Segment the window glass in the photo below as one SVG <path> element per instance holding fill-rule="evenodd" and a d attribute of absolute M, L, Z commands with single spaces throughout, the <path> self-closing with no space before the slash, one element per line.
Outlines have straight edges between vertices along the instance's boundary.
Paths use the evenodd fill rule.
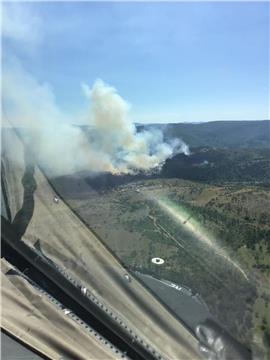
<path fill-rule="evenodd" d="M 170 313 L 173 329 L 177 329 L 175 318 L 194 336 L 197 325 L 210 318 L 224 328 L 236 339 L 259 356 L 269 356 L 270 330 L 270 182 L 269 116 L 268 49 L 269 10 L 267 3 L 210 2 L 188 3 L 184 2 L 166 3 L 93 2 L 41 3 L 4 3 L 2 29 L 3 56 L 2 63 L 2 175 L 2 215 L 9 219 L 27 244 L 36 249 L 74 276 L 75 280 L 91 287 L 96 296 L 108 290 L 109 284 L 100 284 L 90 271 L 90 258 L 97 273 L 106 280 L 108 263 L 113 264 L 125 287 L 135 278 L 148 289 L 138 287 L 146 298 L 153 293 Z M 130 294 L 120 310 L 137 316 L 140 307 L 131 309 Z M 112 290 L 106 298 L 106 306 L 117 299 Z M 161 311 L 164 317 L 167 313 L 155 302 L 155 312 Z M 124 265 L 125 274 L 120 266 L 115 257 Z M 100 270 L 99 261 L 106 266 Z M 95 294 L 95 286 L 101 290 Z"/>

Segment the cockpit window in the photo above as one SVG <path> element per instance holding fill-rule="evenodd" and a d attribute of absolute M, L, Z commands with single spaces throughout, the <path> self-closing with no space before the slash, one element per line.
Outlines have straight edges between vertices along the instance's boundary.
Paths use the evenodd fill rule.
<path fill-rule="evenodd" d="M 40 256 L 46 259 L 96 305 L 153 352 L 158 351 L 159 330 L 155 330 L 155 318 L 163 336 L 171 337 L 176 347 L 178 324 L 186 341 L 194 342 L 200 324 L 211 321 L 227 331 L 234 339 L 258 357 L 270 355 L 270 192 L 270 163 L 268 105 L 268 39 L 269 15 L 267 3 L 124 3 L 4 3 L 2 29 L 3 48 L 2 71 L 2 180 L 1 215 L 14 226 L 19 237 Z M 172 355 L 169 345 L 163 352 Z"/>

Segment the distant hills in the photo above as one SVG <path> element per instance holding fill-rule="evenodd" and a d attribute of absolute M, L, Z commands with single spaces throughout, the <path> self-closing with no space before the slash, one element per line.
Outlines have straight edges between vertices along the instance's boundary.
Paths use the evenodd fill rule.
<path fill-rule="evenodd" d="M 239 182 L 259 183 L 270 187 L 270 120 L 265 120 L 261 121 L 220 121 L 204 123 L 190 124 L 185 123 L 173 124 L 136 125 L 139 132 L 150 128 L 160 128 L 164 134 L 165 140 L 169 140 L 175 138 L 180 138 L 190 146 L 191 150 L 191 154 L 187 156 L 183 154 L 178 154 L 165 161 L 161 170 L 148 174 L 141 172 L 134 174 L 116 176 L 109 173 L 98 173 L 94 176 L 87 173 L 81 173 L 73 176 L 54 178 L 55 184 L 63 187 L 65 185 L 67 189 L 67 195 L 72 196 L 71 191 L 72 188 L 76 189 L 75 196 L 77 196 L 78 188 L 82 189 L 90 185 L 94 190 L 101 191 L 111 189 L 134 181 L 141 180 L 163 178 L 178 178 L 210 183 Z M 93 136 L 92 130 L 87 126 L 80 127 L 91 136 Z"/>
<path fill-rule="evenodd" d="M 202 123 L 188 123 L 166 124 L 137 125 L 138 131 L 153 127 L 162 129 L 166 140 L 174 138 L 180 138 L 184 141 L 191 147 L 200 147 L 205 146 L 221 148 L 258 148 L 269 147 L 270 137 L 270 120 L 259 120 L 255 121 L 217 121 Z"/>
<path fill-rule="evenodd" d="M 82 173 L 70 176 L 64 176 L 53 179 L 54 185 L 62 193 L 67 197 L 72 198 L 84 197 L 86 192 L 89 191 L 89 187 L 97 191 L 105 191 L 136 181 L 154 179 L 163 179 L 176 178 L 215 184 L 231 182 L 246 182 L 254 184 L 259 184 L 270 187 L 270 149 L 263 148 L 257 149 L 253 148 L 247 149 L 215 149 L 210 147 L 192 148 L 192 155 L 177 154 L 172 158 L 166 160 L 161 170 L 146 174 L 142 172 L 136 174 L 116 175 L 109 173 L 98 173 L 94 176 L 87 173 Z"/>
<path fill-rule="evenodd" d="M 183 154 L 179 154 L 170 159 L 167 159 L 158 177 L 169 178 L 179 178 L 197 181 L 214 182 L 248 182 L 269 184 L 270 178 L 270 148 L 216 148 L 206 147 L 196 148 L 194 147 L 190 156 L 186 156 Z"/>

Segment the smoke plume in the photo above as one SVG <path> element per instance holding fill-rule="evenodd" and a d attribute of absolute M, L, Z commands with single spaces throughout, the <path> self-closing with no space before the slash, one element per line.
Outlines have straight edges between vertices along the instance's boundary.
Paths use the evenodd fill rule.
<path fill-rule="evenodd" d="M 174 140 L 170 143 L 164 141 L 162 132 L 157 129 L 151 129 L 138 132 L 129 117 L 129 106 L 117 93 L 113 87 L 106 85 L 102 80 L 97 80 L 91 89 L 85 84 L 81 85 L 89 101 L 89 110 L 85 116 L 88 127 L 87 132 L 80 127 L 71 125 L 72 119 L 61 111 L 57 105 L 51 87 L 47 84 L 40 84 L 32 75 L 27 72 L 16 62 L 11 66 L 6 66 L 3 72 L 2 84 L 4 117 L 14 126 L 24 128 L 24 139 L 34 152 L 40 164 L 52 175 L 70 174 L 80 171 L 86 171 L 92 173 L 109 172 L 116 174 L 136 173 L 141 171 L 148 172 L 162 167 L 164 161 L 177 153 L 182 152 L 188 154 L 188 146 L 180 140 Z"/>

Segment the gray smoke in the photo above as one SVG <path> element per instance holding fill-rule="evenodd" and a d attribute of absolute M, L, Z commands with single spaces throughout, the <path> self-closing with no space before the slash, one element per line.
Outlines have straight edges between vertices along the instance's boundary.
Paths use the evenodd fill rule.
<path fill-rule="evenodd" d="M 85 94 L 89 100 L 89 111 L 85 114 L 86 122 L 91 130 L 88 135 L 79 127 L 71 125 L 71 119 L 59 109 L 56 103 L 52 89 L 48 84 L 41 84 L 32 76 L 21 67 L 19 63 L 14 62 L 13 64 L 5 67 L 2 78 L 2 84 L 4 115 L 4 124 L 6 119 L 14 126 L 26 128 L 26 141 L 36 155 L 40 164 L 54 175 L 70 174 L 80 171 L 86 171 L 94 173 L 101 172 L 110 172 L 114 174 L 124 174 L 144 171 L 148 172 L 161 167 L 165 160 L 180 152 L 188 154 L 189 150 L 187 145 L 178 138 L 169 143 L 164 141 L 162 132 L 157 129 L 153 129 L 138 132 L 129 117 L 129 106 L 117 93 L 115 89 L 98 79 L 90 89 L 86 84 L 82 85 Z"/>

